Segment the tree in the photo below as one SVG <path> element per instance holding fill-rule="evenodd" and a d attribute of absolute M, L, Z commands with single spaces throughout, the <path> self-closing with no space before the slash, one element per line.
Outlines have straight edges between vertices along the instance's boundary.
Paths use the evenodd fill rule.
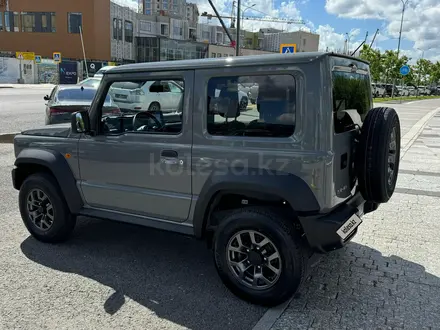
<path fill-rule="evenodd" d="M 360 52 L 360 58 L 364 59 L 370 63 L 370 70 L 373 82 L 379 82 L 381 79 L 382 67 L 381 54 L 379 50 L 375 50 L 368 46 L 369 45 L 364 44 L 363 47 Z"/>

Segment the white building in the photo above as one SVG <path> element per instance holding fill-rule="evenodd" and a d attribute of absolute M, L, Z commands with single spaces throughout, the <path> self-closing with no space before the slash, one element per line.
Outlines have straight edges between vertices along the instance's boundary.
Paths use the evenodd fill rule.
<path fill-rule="evenodd" d="M 143 14 L 150 15 L 172 15 L 177 16 L 181 18 L 186 17 L 186 0 L 140 0 L 143 1 L 142 6 L 138 6 L 143 9 Z"/>
<path fill-rule="evenodd" d="M 268 51 L 279 52 L 281 44 L 296 44 L 296 52 L 311 52 L 318 51 L 319 45 L 319 41 L 320 35 L 304 31 L 288 32 L 279 32 L 271 33 L 272 31 L 265 33 L 262 30 L 263 36 L 262 49 Z"/>
<path fill-rule="evenodd" d="M 115 61 L 122 61 L 127 60 L 131 61 L 135 60 L 135 31 L 137 31 L 137 13 L 128 7 L 124 7 L 110 1 L 110 19 L 111 29 L 110 27 L 111 35 L 110 34 L 111 42 L 111 58 Z"/>
<path fill-rule="evenodd" d="M 200 15 L 199 12 L 197 5 L 193 3 L 187 3 L 186 6 L 186 15 L 185 17 L 187 21 L 188 19 L 189 26 L 194 27 L 196 27 L 198 23 L 199 15 Z"/>

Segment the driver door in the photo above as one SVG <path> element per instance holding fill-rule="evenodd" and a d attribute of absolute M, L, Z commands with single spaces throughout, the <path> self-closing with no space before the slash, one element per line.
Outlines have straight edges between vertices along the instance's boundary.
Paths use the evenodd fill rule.
<path fill-rule="evenodd" d="M 192 197 L 191 161 L 192 125 L 191 117 L 193 98 L 194 70 L 184 72 L 144 73 L 125 74 L 124 80 L 128 82 L 133 81 L 147 82 L 152 80 L 166 81 L 172 79 L 178 79 L 184 83 L 183 98 L 183 117 L 180 123 L 165 123 L 160 130 L 133 130 L 133 115 L 117 116 L 105 116 L 101 118 L 102 123 L 111 122 L 114 124 L 103 124 L 97 136 L 84 135 L 79 142 L 79 162 L 81 177 L 80 187 L 88 207 L 96 211 L 116 211 L 120 214 L 136 216 L 147 219 L 183 222 L 188 218 Z M 108 77 L 98 93 L 109 88 L 112 83 Z M 97 99 L 92 106 L 92 112 L 100 111 Z M 161 120 L 160 112 L 156 114 L 157 120 Z"/>

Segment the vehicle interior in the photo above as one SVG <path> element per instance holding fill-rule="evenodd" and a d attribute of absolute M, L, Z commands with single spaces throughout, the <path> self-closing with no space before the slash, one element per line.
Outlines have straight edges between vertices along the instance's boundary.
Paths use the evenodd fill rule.
<path fill-rule="evenodd" d="M 213 135 L 232 136 L 256 136 L 279 137 L 291 136 L 294 130 L 295 92 L 294 85 L 284 84 L 275 84 L 268 75 L 260 78 L 257 106 L 253 114 L 240 110 L 239 99 L 239 77 L 228 77 L 211 79 L 208 84 L 208 132 Z"/>
<path fill-rule="evenodd" d="M 122 134 L 129 132 L 142 132 L 168 134 L 177 134 L 181 132 L 182 128 L 182 117 L 183 99 L 182 97 L 178 109 L 180 110 L 175 113 L 164 113 L 160 110 L 152 111 L 147 110 L 132 112 L 124 111 L 117 115 L 103 115 L 101 120 L 102 130 L 105 134 L 115 135 Z"/>

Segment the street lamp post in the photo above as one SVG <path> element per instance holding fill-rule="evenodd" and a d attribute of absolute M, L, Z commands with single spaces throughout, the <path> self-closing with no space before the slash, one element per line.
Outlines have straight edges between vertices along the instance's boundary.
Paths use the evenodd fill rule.
<path fill-rule="evenodd" d="M 241 22 L 244 16 L 244 12 L 248 9 L 249 9 L 255 6 L 257 4 L 254 4 L 250 6 L 247 6 L 241 13 L 241 0 L 237 0 L 237 21 L 236 40 L 236 45 L 235 43 L 236 51 L 236 56 L 239 56 L 240 50 L 239 52 L 240 44 L 240 32 Z"/>
<path fill-rule="evenodd" d="M 397 56 L 397 60 L 399 60 L 400 48 L 401 42 L 401 38 L 403 26 L 404 13 L 405 13 L 406 6 L 409 1 L 410 0 L 401 0 L 402 4 L 402 11 L 400 28 L 399 35 L 398 43 Z M 391 97 L 394 97 L 394 92 L 395 78 L 394 81 L 392 89 L 392 93 Z"/>

